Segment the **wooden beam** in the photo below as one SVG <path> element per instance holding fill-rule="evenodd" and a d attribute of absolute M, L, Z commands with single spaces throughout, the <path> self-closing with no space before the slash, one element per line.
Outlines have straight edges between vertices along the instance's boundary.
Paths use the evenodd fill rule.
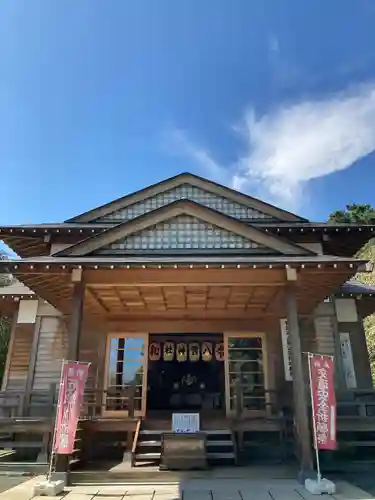
<path fill-rule="evenodd" d="M 109 320 L 107 324 L 110 331 L 114 333 L 119 332 L 146 333 L 160 334 L 181 333 L 207 333 L 230 332 L 236 332 L 236 333 L 252 331 L 266 331 L 267 323 L 264 318 L 246 320 L 234 318 L 233 319 L 189 320 L 182 319 L 178 321 L 174 320 L 157 320 L 153 319 L 141 320 L 143 319 L 124 321 Z"/>
<path fill-rule="evenodd" d="M 89 270 L 85 271 L 85 280 L 88 285 L 102 287 L 120 285 L 124 287 L 129 286 L 176 286 L 174 285 L 189 286 L 231 286 L 231 285 L 266 287 L 270 286 L 275 287 L 285 285 L 285 269 L 251 269 L 247 268 L 231 269 L 196 269 L 198 268 L 188 269 L 127 269 L 105 270 Z"/>
<path fill-rule="evenodd" d="M 313 470 L 312 448 L 312 444 L 309 427 L 309 421 L 302 358 L 301 344 L 298 313 L 296 295 L 296 290 L 294 286 L 289 286 L 286 291 L 286 304 L 292 359 L 293 388 L 294 402 L 294 415 L 296 426 L 299 451 L 299 456 L 302 476 L 306 475 Z"/>
<path fill-rule="evenodd" d="M 84 282 L 74 283 L 73 289 L 72 304 L 71 312 L 70 325 L 68 337 L 68 360 L 73 361 L 77 361 L 79 354 L 79 343 L 80 335 L 83 313 L 85 286 Z"/>

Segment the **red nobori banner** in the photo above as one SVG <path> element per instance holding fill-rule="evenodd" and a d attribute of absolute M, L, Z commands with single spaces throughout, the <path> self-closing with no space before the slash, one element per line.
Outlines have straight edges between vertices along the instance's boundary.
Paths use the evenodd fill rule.
<path fill-rule="evenodd" d="M 88 374 L 89 364 L 69 362 L 64 362 L 62 369 L 61 379 L 58 402 L 55 432 L 54 453 L 59 454 L 73 454 L 75 436 L 83 398 L 85 386 Z"/>
<path fill-rule="evenodd" d="M 332 357 L 321 355 L 311 355 L 309 360 L 310 364 L 310 378 L 312 397 L 315 440 L 316 448 L 324 450 L 333 450 L 337 448 L 336 433 L 336 402 L 334 384 L 334 362 Z"/>

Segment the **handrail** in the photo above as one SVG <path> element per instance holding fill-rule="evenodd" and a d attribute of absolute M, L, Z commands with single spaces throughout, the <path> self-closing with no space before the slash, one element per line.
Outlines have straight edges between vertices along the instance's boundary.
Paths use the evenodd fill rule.
<path fill-rule="evenodd" d="M 135 457 L 139 436 L 141 425 L 141 419 L 139 419 L 137 423 L 137 424 L 132 445 L 131 454 L 131 466 L 133 467 L 135 463 Z"/>

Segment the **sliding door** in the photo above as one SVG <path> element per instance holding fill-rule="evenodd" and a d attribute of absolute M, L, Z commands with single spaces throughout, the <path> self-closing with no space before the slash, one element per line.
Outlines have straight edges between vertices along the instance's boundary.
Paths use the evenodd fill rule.
<path fill-rule="evenodd" d="M 130 415 L 134 406 L 134 416 L 145 416 L 146 405 L 147 385 L 148 334 L 109 334 L 107 341 L 106 364 L 106 393 L 104 401 L 105 413 L 117 415 Z"/>
<path fill-rule="evenodd" d="M 268 385 L 265 338 L 263 334 L 243 333 L 244 334 L 227 333 L 224 338 L 225 358 L 226 402 L 226 411 L 228 416 L 238 413 L 245 416 L 252 413 L 264 412 L 267 408 L 268 395 L 267 394 Z"/>

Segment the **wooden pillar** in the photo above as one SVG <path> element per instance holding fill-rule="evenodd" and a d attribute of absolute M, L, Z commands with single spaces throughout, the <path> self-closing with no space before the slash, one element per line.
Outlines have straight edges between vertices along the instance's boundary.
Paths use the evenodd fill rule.
<path fill-rule="evenodd" d="M 82 279 L 82 269 L 74 269 L 72 272 L 73 292 L 72 296 L 71 315 L 68 334 L 68 350 L 67 357 L 68 361 L 79 361 L 79 344 L 83 313 L 85 285 Z M 67 484 L 69 484 L 69 465 L 70 457 L 67 455 L 56 455 L 55 470 L 57 474 L 56 478 L 64 478 Z"/>
<path fill-rule="evenodd" d="M 287 287 L 286 296 L 286 306 L 291 349 L 291 355 L 293 380 L 294 414 L 299 451 L 299 456 L 301 471 L 301 479 L 310 475 L 313 469 L 312 448 L 312 443 L 310 434 L 307 401 L 307 397 L 303 372 L 303 365 L 297 303 L 295 286 L 291 284 Z M 288 281 L 294 281 L 298 278 L 296 273 L 287 274 Z"/>
<path fill-rule="evenodd" d="M 74 361 L 78 361 L 79 353 L 79 344 L 80 336 L 83 314 L 84 298 L 85 288 L 83 281 L 78 282 L 74 283 L 73 288 L 72 304 L 71 315 L 71 319 L 69 328 L 68 349 L 68 360 Z"/>

